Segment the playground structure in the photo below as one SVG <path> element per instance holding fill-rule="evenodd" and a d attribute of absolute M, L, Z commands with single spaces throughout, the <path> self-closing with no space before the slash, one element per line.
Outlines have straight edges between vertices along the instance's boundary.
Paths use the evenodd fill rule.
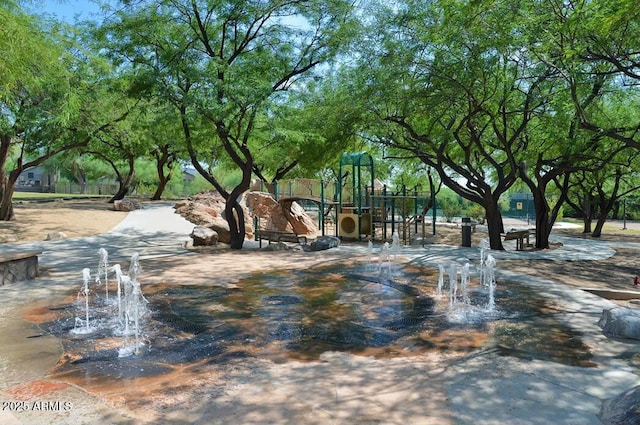
<path fill-rule="evenodd" d="M 391 240 L 393 234 L 397 233 L 404 245 L 416 239 L 424 241 L 427 234 L 427 211 L 432 210 L 432 233 L 435 234 L 435 200 L 430 192 L 418 191 L 418 187 L 408 188 L 404 185 L 394 191 L 375 178 L 373 159 L 367 152 L 343 154 L 341 158 L 338 181 L 329 181 L 309 179 L 300 179 L 276 181 L 267 188 L 284 209 L 288 209 L 292 202 L 296 202 L 309 212 L 315 212 L 318 222 L 318 227 L 322 235 L 334 235 L 347 240 L 359 240 L 386 241 Z M 259 189 L 264 191 L 267 185 L 263 181 Z"/>

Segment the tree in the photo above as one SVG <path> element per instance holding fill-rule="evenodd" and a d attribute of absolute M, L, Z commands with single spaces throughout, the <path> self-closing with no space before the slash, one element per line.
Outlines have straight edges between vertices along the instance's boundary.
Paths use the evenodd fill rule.
<path fill-rule="evenodd" d="M 562 25 L 567 26 L 571 25 L 579 30 L 573 32 L 575 40 L 570 46 L 570 65 L 581 64 L 595 78 L 611 82 L 608 88 L 607 97 L 614 97 L 616 104 L 635 104 L 632 109 L 637 111 L 640 98 L 640 41 L 637 36 L 640 29 L 640 12 L 635 1 L 628 0 L 614 0 L 605 2 L 592 2 L 588 1 L 568 2 L 563 9 L 568 11 L 562 17 Z M 582 107 L 580 99 L 576 97 L 573 102 L 579 117 L 581 128 L 624 144 L 635 149 L 640 149 L 640 117 L 629 119 L 629 115 L 605 114 L 597 109 L 588 110 Z"/>
<path fill-rule="evenodd" d="M 256 151 L 261 152 L 254 165 L 254 174 L 263 180 L 272 182 L 283 179 L 287 174 L 299 177 L 313 177 L 334 164 L 337 170 L 340 155 L 344 152 L 362 150 L 365 143 L 359 134 L 364 126 L 365 109 L 351 102 L 345 102 L 344 99 L 351 98 L 352 92 L 347 81 L 341 81 L 340 76 L 328 72 L 321 82 L 312 81 L 296 92 L 288 94 L 286 103 L 277 104 L 268 114 L 268 122 L 261 126 L 261 136 L 257 141 Z"/>
<path fill-rule="evenodd" d="M 585 24 L 585 17 L 592 2 L 569 2 L 561 3 L 547 1 L 535 3 L 523 30 L 533 42 L 529 42 L 527 49 L 531 55 L 551 70 L 547 83 L 549 101 L 544 113 L 539 115 L 526 132 L 527 153 L 522 157 L 520 178 L 526 183 L 533 195 L 536 213 L 536 248 L 547 248 L 552 227 L 565 201 L 569 196 L 571 176 L 575 173 L 586 176 L 597 171 L 614 158 L 623 147 L 618 141 L 607 141 L 604 132 L 584 132 L 584 116 L 603 117 L 607 114 L 603 108 L 611 92 L 617 90 L 610 65 L 588 63 L 579 58 L 579 52 L 585 47 L 589 24 Z M 554 205 L 549 204 L 548 189 L 555 186 L 560 194 Z M 587 194 L 583 201 L 589 201 L 591 196 Z M 589 202 L 585 207 L 593 205 Z"/>
<path fill-rule="evenodd" d="M 637 171 L 638 167 L 639 153 L 631 148 L 627 148 L 610 160 L 603 163 L 596 169 L 581 173 L 578 178 L 574 178 L 572 194 L 574 199 L 569 198 L 567 202 L 577 211 L 581 212 L 583 216 L 584 228 L 583 233 L 591 233 L 591 237 L 600 237 L 605 223 L 622 199 L 640 189 L 640 183 Z M 597 219 L 596 226 L 592 230 L 591 226 L 593 219 Z"/>
<path fill-rule="evenodd" d="M 152 99 L 140 107 L 141 113 L 137 115 L 137 119 L 131 125 L 136 131 L 136 137 L 144 148 L 142 148 L 155 163 L 156 174 L 158 182 L 155 190 L 150 200 L 160 200 L 166 188 L 179 165 L 179 160 L 188 158 L 185 150 L 179 142 L 181 135 L 180 123 L 170 105 L 161 105 Z"/>
<path fill-rule="evenodd" d="M 135 160 L 148 152 L 149 148 L 148 140 L 141 136 L 135 127 L 138 117 L 142 112 L 137 110 L 133 118 L 129 120 L 120 122 L 116 125 L 113 125 L 99 133 L 95 136 L 84 152 L 93 156 L 109 164 L 112 168 L 117 178 L 119 188 L 108 202 L 112 203 L 117 200 L 121 200 L 130 192 L 135 181 Z"/>
<path fill-rule="evenodd" d="M 381 134 L 380 142 L 392 149 L 407 152 L 435 170 L 443 183 L 464 198 L 484 207 L 491 249 L 503 249 L 501 235 L 504 230 L 498 200 L 516 181 L 519 171 L 518 159 L 525 147 L 525 131 L 530 122 L 543 108 L 547 101 L 544 84 L 549 76 L 549 69 L 535 61 L 523 46 L 526 42 L 518 26 L 526 12 L 526 4 L 434 2 L 406 2 L 392 8 L 381 8 L 373 25 L 377 38 L 365 41 L 360 71 L 369 88 L 363 95 L 371 100 L 372 108 L 379 117 L 392 125 L 387 134 Z"/>
<path fill-rule="evenodd" d="M 14 216 L 12 198 L 16 181 L 23 171 L 41 164 L 59 153 L 85 146 L 94 135 L 127 115 L 114 116 L 106 105 L 114 100 L 105 90 L 102 63 L 94 61 L 92 56 L 86 55 L 63 28 L 54 23 L 39 20 L 22 12 L 15 4 L 5 2 L 0 8 L 0 14 L 4 27 L 0 34 L 0 50 L 5 58 L 0 67 L 0 220 L 12 220 Z M 10 156 L 14 158 L 14 168 L 7 171 L 7 164 Z"/>
<path fill-rule="evenodd" d="M 255 161 L 251 141 L 256 128 L 277 96 L 301 85 L 304 77 L 320 64 L 332 58 L 342 42 L 348 35 L 351 4 L 342 0 L 320 1 L 230 1 L 218 2 L 165 0 L 161 1 L 122 2 L 122 7 L 102 29 L 110 39 L 118 41 L 111 52 L 136 67 L 141 87 L 175 106 L 182 124 L 184 141 L 192 163 L 196 170 L 209 181 L 226 200 L 225 217 L 229 224 L 232 248 L 241 249 L 245 237 L 244 214 L 237 200 L 249 187 Z M 216 158 L 223 151 L 242 173 L 242 181 L 229 191 L 209 172 L 207 164 Z"/>
<path fill-rule="evenodd" d="M 49 159 L 45 164 L 60 175 L 60 177 L 79 184 L 81 193 L 85 193 L 86 185 L 89 182 L 114 177 L 109 165 L 88 155 L 83 155 L 81 150 L 70 150 L 57 155 Z"/>

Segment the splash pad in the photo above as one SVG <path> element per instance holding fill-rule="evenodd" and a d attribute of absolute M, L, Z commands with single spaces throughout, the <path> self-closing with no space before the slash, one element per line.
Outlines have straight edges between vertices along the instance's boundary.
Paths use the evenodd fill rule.
<path fill-rule="evenodd" d="M 48 372 L 47 378 L 81 388 L 88 393 L 142 411 L 159 399 L 180 410 L 178 401 L 186 397 L 197 399 L 199 394 L 218 394 L 220 377 L 235 386 L 234 370 L 251 370 L 248 382 L 278 382 L 281 376 L 294 379 L 301 370 L 318 370 L 330 365 L 333 369 L 346 360 L 344 372 L 332 372 L 344 377 L 363 374 L 381 379 L 371 368 L 423 364 L 426 372 L 437 365 L 488 353 L 514 358 L 537 359 L 581 366 L 588 365 L 589 349 L 580 344 L 580 336 L 554 320 L 554 304 L 526 286 L 500 280 L 495 289 L 496 312 L 480 321 L 451 322 L 448 282 L 443 282 L 442 297 L 437 297 L 438 261 L 464 263 L 459 256 L 447 261 L 432 255 L 407 256 L 407 249 L 394 258 L 390 251 L 379 245 L 347 257 L 340 249 L 301 266 L 264 272 L 264 264 L 282 264 L 292 253 L 245 253 L 263 262 L 262 269 L 233 279 L 236 269 L 221 280 L 195 271 L 206 262 L 208 270 L 214 270 L 222 264 L 237 264 L 237 255 L 222 255 L 226 263 L 211 264 L 220 257 L 201 256 L 198 263 L 182 260 L 174 279 L 152 279 L 163 259 L 143 261 L 145 271 L 140 275 L 141 287 L 148 302 L 142 322 L 142 350 L 125 357 L 119 357 L 125 339 L 104 325 L 87 335 L 73 335 L 75 317 L 84 317 L 84 307 L 77 297 L 81 279 L 77 272 L 78 286 L 69 292 L 64 302 L 48 303 L 48 316 L 57 315 L 54 320 L 38 321 L 40 328 L 62 341 L 64 354 L 56 366 Z M 485 311 L 490 293 L 479 279 L 477 259 L 471 260 L 467 290 L 471 305 Z M 89 286 L 96 298 L 90 299 L 91 321 L 100 316 L 98 312 L 106 295 L 104 286 L 94 285 L 92 278 Z M 114 269 L 109 267 L 110 303 L 117 297 Z M 458 304 L 463 304 L 462 291 L 459 287 Z M 259 374 L 266 370 L 270 371 L 263 380 Z M 292 256 L 308 257 L 301 253 Z"/>
<path fill-rule="evenodd" d="M 495 281 L 483 282 L 475 275 L 493 276 L 493 270 L 472 273 L 468 264 L 462 267 L 450 264 L 448 287 L 442 274 L 431 268 L 407 263 L 393 258 L 387 245 L 380 247 L 377 264 L 372 259 L 373 249 L 369 246 L 367 261 L 348 261 L 318 266 L 303 270 L 256 274 L 229 287 L 220 287 L 213 282 L 207 285 L 146 285 L 142 296 L 138 256 L 133 255 L 127 276 L 123 274 L 118 264 L 112 267 L 112 286 L 117 285 L 117 296 L 108 296 L 106 254 L 102 253 L 95 284 L 91 290 L 89 271 L 83 270 L 84 283 L 75 304 L 53 307 L 61 317 L 40 326 L 63 340 L 65 355 L 53 372 L 53 376 L 76 380 L 101 382 L 169 373 L 174 366 L 206 362 L 222 362 L 250 357 L 263 358 L 283 363 L 290 360 L 317 361 L 323 353 L 334 351 L 379 358 L 417 355 L 444 350 L 448 356 L 466 354 L 490 343 L 494 330 L 536 314 L 545 301 L 515 284 L 495 286 Z M 549 358 L 534 343 L 529 349 Z M 502 347 L 504 355 L 517 355 L 517 351 Z M 547 330 L 559 327 L 545 323 Z M 521 337 L 530 331 L 519 329 Z"/>

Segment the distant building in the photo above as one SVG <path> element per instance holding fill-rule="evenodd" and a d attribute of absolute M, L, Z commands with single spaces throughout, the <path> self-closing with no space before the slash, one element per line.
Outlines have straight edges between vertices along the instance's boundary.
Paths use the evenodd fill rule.
<path fill-rule="evenodd" d="M 184 168 L 182 171 L 182 177 L 184 182 L 190 182 L 194 180 L 198 174 L 198 172 L 194 169 L 196 168 Z"/>
<path fill-rule="evenodd" d="M 42 167 L 34 167 L 23 171 L 19 176 L 15 188 L 16 191 L 36 192 L 51 192 L 55 185 L 57 178 L 57 174 L 48 172 Z"/>

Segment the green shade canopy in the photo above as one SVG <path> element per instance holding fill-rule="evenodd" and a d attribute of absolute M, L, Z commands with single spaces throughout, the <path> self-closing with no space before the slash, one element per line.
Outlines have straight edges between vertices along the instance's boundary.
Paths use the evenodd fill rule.
<path fill-rule="evenodd" d="M 366 152 L 359 152 L 357 153 L 343 153 L 340 160 L 340 168 L 344 165 L 349 165 L 361 167 L 369 167 L 373 168 L 373 158 Z"/>

